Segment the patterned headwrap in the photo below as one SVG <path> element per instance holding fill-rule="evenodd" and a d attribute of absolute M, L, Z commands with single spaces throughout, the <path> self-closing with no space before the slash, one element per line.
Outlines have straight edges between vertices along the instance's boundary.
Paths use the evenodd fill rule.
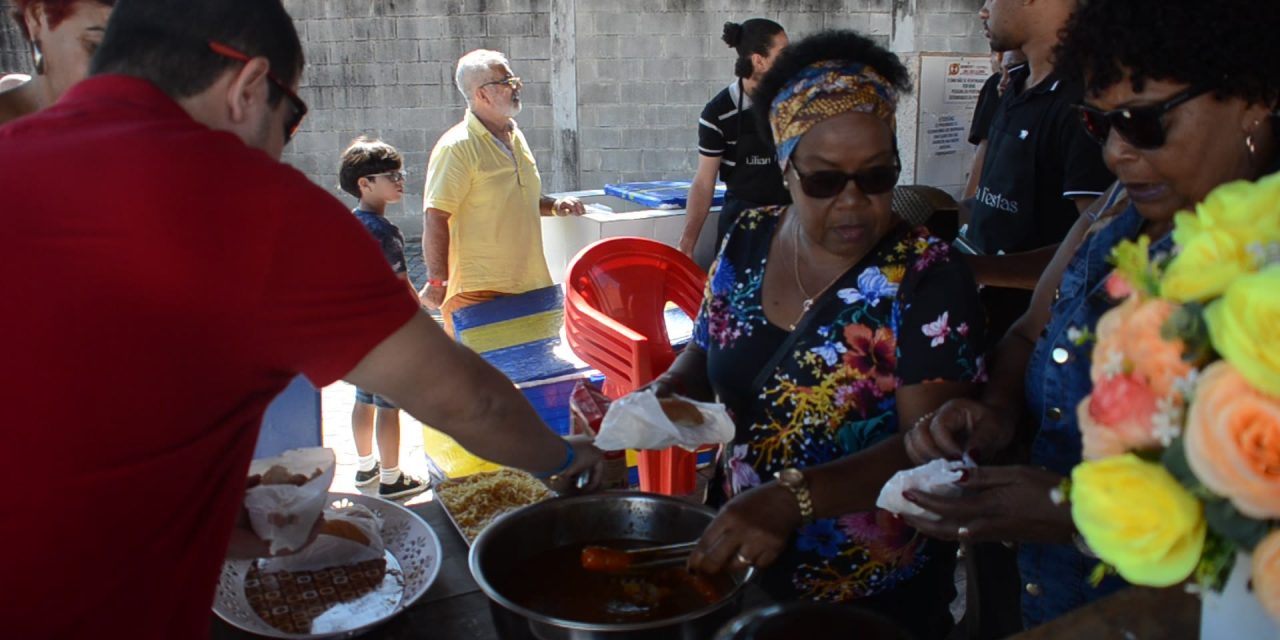
<path fill-rule="evenodd" d="M 871 67 L 865 64 L 836 60 L 826 60 L 805 67 L 780 91 L 771 104 L 770 121 L 776 143 L 779 164 L 784 167 L 802 136 L 821 121 L 846 112 L 870 113 L 882 120 L 896 133 L 896 111 L 898 93 L 890 83 Z"/>

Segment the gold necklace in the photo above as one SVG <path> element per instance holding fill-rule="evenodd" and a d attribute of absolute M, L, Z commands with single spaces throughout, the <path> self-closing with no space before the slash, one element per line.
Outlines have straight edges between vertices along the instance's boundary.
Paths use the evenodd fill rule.
<path fill-rule="evenodd" d="M 805 298 L 802 303 L 802 310 L 793 323 L 790 324 L 790 330 L 794 331 L 799 323 L 811 309 L 816 298 L 820 296 L 833 285 L 847 272 L 848 268 L 843 269 L 814 295 L 810 296 L 804 287 L 800 273 L 799 260 L 800 237 L 801 237 L 800 223 L 798 219 L 793 221 L 794 226 L 793 239 L 793 272 L 798 289 Z"/>

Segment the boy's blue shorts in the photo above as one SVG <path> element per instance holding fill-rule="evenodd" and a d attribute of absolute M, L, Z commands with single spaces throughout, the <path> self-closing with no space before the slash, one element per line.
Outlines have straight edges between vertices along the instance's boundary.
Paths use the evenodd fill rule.
<path fill-rule="evenodd" d="M 382 396 L 366 391 L 357 387 L 355 390 L 355 398 L 356 402 L 373 405 L 380 408 L 393 409 L 397 409 L 398 407 Z"/>

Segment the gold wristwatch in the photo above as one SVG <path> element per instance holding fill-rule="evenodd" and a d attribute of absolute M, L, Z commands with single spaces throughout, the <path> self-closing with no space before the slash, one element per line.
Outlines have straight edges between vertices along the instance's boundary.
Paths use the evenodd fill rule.
<path fill-rule="evenodd" d="M 814 509 L 806 478 L 799 469 L 792 467 L 781 470 L 775 473 L 775 477 L 780 485 L 789 490 L 794 496 L 797 502 L 804 525 L 812 524 L 814 517 Z"/>

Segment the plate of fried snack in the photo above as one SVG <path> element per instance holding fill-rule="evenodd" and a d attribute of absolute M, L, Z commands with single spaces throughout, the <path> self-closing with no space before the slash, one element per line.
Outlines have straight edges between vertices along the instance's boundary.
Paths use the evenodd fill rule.
<path fill-rule="evenodd" d="M 353 636 L 391 618 L 412 604 L 429 589 L 439 572 L 442 552 L 437 536 L 422 518 L 400 505 L 376 497 L 354 494 L 325 493 L 318 536 L 294 553 L 258 559 L 225 561 L 216 592 L 213 611 L 230 625 L 252 633 L 275 638 L 320 638 Z"/>
<path fill-rule="evenodd" d="M 494 471 L 478 473 L 441 483 L 435 487 L 435 492 L 447 514 L 469 546 L 483 529 L 498 517 L 508 512 L 549 499 L 554 495 L 546 485 L 527 472 L 509 468 Z"/>

